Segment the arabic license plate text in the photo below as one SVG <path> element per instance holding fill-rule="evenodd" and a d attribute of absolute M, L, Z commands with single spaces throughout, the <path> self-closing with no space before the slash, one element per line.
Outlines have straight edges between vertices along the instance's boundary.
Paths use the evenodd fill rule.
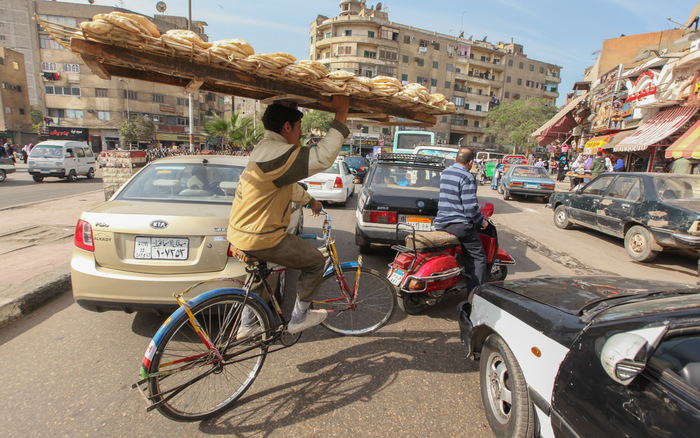
<path fill-rule="evenodd" d="M 389 278 L 389 281 L 396 286 L 400 286 L 402 278 L 403 278 L 403 271 L 397 269 L 393 272 L 391 274 Z"/>
<path fill-rule="evenodd" d="M 310 188 L 316 189 L 320 189 L 322 188 L 322 184 L 320 183 L 310 182 L 309 185 Z"/>
<path fill-rule="evenodd" d="M 537 184 L 529 183 L 525 183 L 524 186 L 524 188 L 534 189 L 538 189 L 539 188 Z"/>
<path fill-rule="evenodd" d="M 430 231 L 432 223 L 431 219 L 427 217 L 418 217 L 406 216 L 404 222 L 412 226 L 415 230 L 420 231 Z"/>
<path fill-rule="evenodd" d="M 189 240 L 185 238 L 157 237 L 148 237 L 140 236 L 135 238 L 134 251 L 134 259 L 140 259 L 163 260 L 185 260 L 188 258 Z"/>

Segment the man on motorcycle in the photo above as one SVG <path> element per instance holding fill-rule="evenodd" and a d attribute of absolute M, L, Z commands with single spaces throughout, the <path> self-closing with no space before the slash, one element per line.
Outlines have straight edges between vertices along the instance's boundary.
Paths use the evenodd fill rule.
<path fill-rule="evenodd" d="M 471 277 L 468 281 L 468 290 L 483 283 L 486 275 L 487 258 L 477 229 L 485 229 L 488 225 L 480 210 L 476 193 L 477 189 L 475 178 L 470 172 L 474 159 L 474 152 L 465 147 L 460 147 L 454 165 L 443 171 L 441 178 L 438 211 L 434 224 L 436 230 L 447 232 L 454 235 L 460 240 L 462 248 L 462 262 L 465 269 L 465 273 Z"/>

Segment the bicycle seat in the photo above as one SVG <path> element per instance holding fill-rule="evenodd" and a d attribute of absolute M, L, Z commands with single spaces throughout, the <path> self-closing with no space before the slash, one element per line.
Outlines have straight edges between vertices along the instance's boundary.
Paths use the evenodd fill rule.
<path fill-rule="evenodd" d="M 231 254 L 240 260 L 241 262 L 249 264 L 254 263 L 252 262 L 262 261 L 262 260 L 256 257 L 250 255 L 245 252 L 244 251 L 234 247 L 235 246 L 230 245 L 230 250 Z"/>

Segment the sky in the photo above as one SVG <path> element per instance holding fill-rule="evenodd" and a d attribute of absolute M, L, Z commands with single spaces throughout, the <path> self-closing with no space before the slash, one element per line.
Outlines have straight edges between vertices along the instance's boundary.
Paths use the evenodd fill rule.
<path fill-rule="evenodd" d="M 561 0 L 439 0 L 431 2 L 412 0 L 388 0 L 382 2 L 382 9 L 388 12 L 390 21 L 457 37 L 463 29 L 465 38 L 484 39 L 492 43 L 513 41 L 524 46 L 524 54 L 533 59 L 562 66 L 558 105 L 563 105 L 567 93 L 571 92 L 574 83 L 583 80 L 584 70 L 595 63 L 599 51 L 605 39 L 677 28 L 685 23 L 696 4 L 694 0 L 591 0 L 583 1 Z M 257 53 L 289 52 L 300 60 L 309 58 L 309 27 L 318 15 L 335 17 L 340 13 L 339 0 L 302 0 L 295 2 L 287 0 L 192 0 L 192 20 L 207 22 L 205 29 L 210 41 L 231 38 L 241 38 L 249 42 Z M 156 0 L 94 0 L 96 5 L 122 7 L 150 16 L 156 13 Z M 166 15 L 188 16 L 188 0 L 164 0 L 167 6 Z M 366 5 L 373 6 L 379 2 L 368 0 Z"/>

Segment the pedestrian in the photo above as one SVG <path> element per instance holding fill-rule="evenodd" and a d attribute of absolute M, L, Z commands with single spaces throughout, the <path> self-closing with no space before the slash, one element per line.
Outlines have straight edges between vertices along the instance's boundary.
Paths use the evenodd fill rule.
<path fill-rule="evenodd" d="M 571 166 L 571 171 L 575 174 L 580 176 L 572 177 L 571 178 L 570 191 L 576 188 L 582 183 L 585 173 L 585 166 L 583 156 L 582 154 L 579 154 Z"/>
<path fill-rule="evenodd" d="M 606 166 L 605 159 L 602 155 L 602 151 L 598 150 L 596 156 L 597 154 L 596 158 L 592 162 L 590 167 L 591 175 L 591 179 L 594 179 L 606 171 Z"/>
<path fill-rule="evenodd" d="M 460 240 L 462 248 L 462 261 L 466 274 L 470 277 L 467 281 L 468 290 L 471 291 L 475 287 L 484 283 L 486 275 L 486 257 L 478 231 L 487 227 L 488 223 L 482 214 L 478 204 L 476 180 L 470 170 L 474 160 L 474 152 L 466 147 L 460 147 L 454 165 L 443 171 L 440 182 L 440 190 L 437 215 L 434 221 L 435 230 L 444 231 L 454 235 Z"/>
<path fill-rule="evenodd" d="M 617 157 L 616 161 L 613 167 L 613 170 L 616 172 L 622 172 L 625 170 L 624 167 L 624 162 L 621 157 Z"/>
<path fill-rule="evenodd" d="M 611 159 L 607 156 L 605 156 L 605 163 L 606 171 L 609 172 L 613 172 L 614 170 L 614 168 Z"/>
<path fill-rule="evenodd" d="M 566 155 L 562 155 L 557 166 L 557 181 L 559 182 L 563 182 L 565 178 L 566 171 L 568 170 L 568 163 L 566 157 Z"/>
<path fill-rule="evenodd" d="M 291 202 L 309 206 L 316 217 L 323 205 L 296 183 L 302 179 L 326 169 L 333 164 L 349 131 L 345 124 L 349 109 L 349 97 L 335 94 L 327 107 L 336 114 L 327 135 L 313 148 L 300 146 L 302 112 L 298 110 L 295 103 L 276 103 L 268 106 L 262 118 L 265 131 L 263 139 L 255 146 L 237 187 L 230 214 L 227 237 L 233 249 L 265 261 L 301 271 L 297 286 L 297 297 L 287 330 L 291 333 L 297 333 L 321 323 L 327 316 L 326 310 L 311 310 L 310 305 L 320 287 L 323 277 L 325 260 L 322 254 L 307 241 L 286 232 L 290 219 Z M 242 339 L 257 334 L 261 328 L 252 321 L 249 314 L 244 314 L 236 339 Z"/>
<path fill-rule="evenodd" d="M 504 171 L 505 165 L 504 160 L 499 160 L 494 170 L 494 174 L 492 178 L 491 187 L 492 190 L 497 190 L 498 184 L 502 175 L 503 169 Z"/>
<path fill-rule="evenodd" d="M 542 158 L 540 157 L 534 165 L 537 167 L 545 167 L 545 164 Z"/>

